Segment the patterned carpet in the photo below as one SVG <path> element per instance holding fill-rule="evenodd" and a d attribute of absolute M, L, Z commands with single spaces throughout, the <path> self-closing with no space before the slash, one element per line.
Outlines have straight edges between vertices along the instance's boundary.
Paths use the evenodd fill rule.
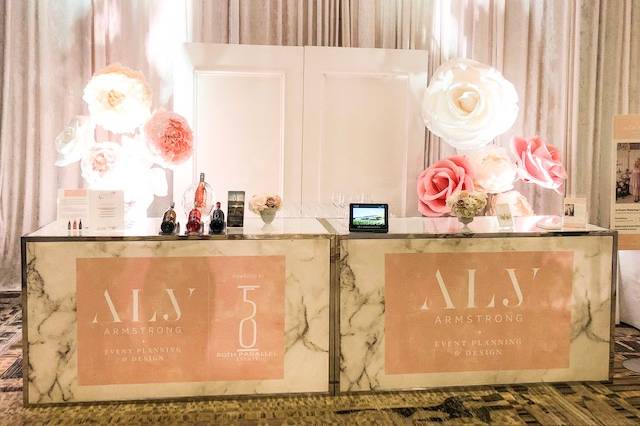
<path fill-rule="evenodd" d="M 578 425 L 640 425 L 640 376 L 624 369 L 622 360 L 640 356 L 640 332 L 630 327 L 618 327 L 616 334 L 616 363 L 615 378 L 612 383 L 565 383 L 550 385 L 523 385 L 452 388 L 428 391 L 355 396 L 280 398 L 262 398 L 238 400 L 168 403 L 130 403 L 83 405 L 60 407 L 22 408 L 20 306 L 19 295 L 0 294 L 0 424 L 78 424 L 82 423 L 155 424 L 346 424 L 350 425 L 363 424 L 486 424 L 509 425 L 513 424 Z"/>

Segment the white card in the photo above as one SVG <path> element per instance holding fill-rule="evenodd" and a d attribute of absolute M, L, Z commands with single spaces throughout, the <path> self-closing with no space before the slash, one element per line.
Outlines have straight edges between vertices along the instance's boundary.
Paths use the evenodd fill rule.
<path fill-rule="evenodd" d="M 91 228 L 97 230 L 112 230 L 124 228 L 124 198 L 123 191 L 90 191 L 90 220 Z"/>
<path fill-rule="evenodd" d="M 563 227 L 568 228 L 586 228 L 587 224 L 587 203 L 586 198 L 565 198 L 563 206 Z"/>
<path fill-rule="evenodd" d="M 501 204 L 496 204 L 495 208 L 496 214 L 500 228 L 513 228 L 514 224 L 510 205 L 505 203 L 499 203 Z"/>
<path fill-rule="evenodd" d="M 68 229 L 79 229 L 88 227 L 90 220 L 89 191 L 85 189 L 59 189 L 57 195 L 57 221 L 59 226 Z"/>

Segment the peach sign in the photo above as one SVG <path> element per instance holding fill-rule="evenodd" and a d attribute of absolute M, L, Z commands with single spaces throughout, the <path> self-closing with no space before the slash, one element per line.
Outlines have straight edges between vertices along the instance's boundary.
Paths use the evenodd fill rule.
<path fill-rule="evenodd" d="M 281 379 L 283 375 L 284 327 L 284 295 L 285 265 L 284 256 L 220 256 L 212 257 L 86 258 L 76 259 L 78 370 L 78 384 L 85 385 L 128 384 L 230 380 Z"/>
<path fill-rule="evenodd" d="M 385 374 L 410 374 L 414 373 L 545 369 L 569 368 L 573 260 L 573 252 L 486 252 L 482 253 L 402 253 L 385 255 Z"/>

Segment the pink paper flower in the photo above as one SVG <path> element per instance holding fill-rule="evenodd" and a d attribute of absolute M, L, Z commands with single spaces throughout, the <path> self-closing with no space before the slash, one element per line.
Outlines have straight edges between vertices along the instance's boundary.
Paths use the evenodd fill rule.
<path fill-rule="evenodd" d="M 552 145 L 547 145 L 540 137 L 536 136 L 531 138 L 515 137 L 511 143 L 511 150 L 515 158 L 518 176 L 522 181 L 536 184 L 543 188 L 551 189 L 559 193 L 559 189 L 562 185 L 563 181 L 567 176 L 566 172 L 562 164 L 559 151 Z"/>
<path fill-rule="evenodd" d="M 450 209 L 446 203 L 447 198 L 456 191 L 461 190 L 474 190 L 473 175 L 472 169 L 468 159 L 464 156 L 453 156 L 446 159 L 438 161 L 423 171 L 418 178 L 417 187 L 417 192 L 419 200 L 419 210 L 423 215 L 435 217 L 444 215 L 450 212 Z"/>
<path fill-rule="evenodd" d="M 185 161 L 191 156 L 193 144 L 193 134 L 185 118 L 178 114 L 172 112 L 162 111 L 156 111 L 144 127 L 147 139 L 147 143 L 151 151 L 162 159 L 167 165 L 176 165 Z"/>

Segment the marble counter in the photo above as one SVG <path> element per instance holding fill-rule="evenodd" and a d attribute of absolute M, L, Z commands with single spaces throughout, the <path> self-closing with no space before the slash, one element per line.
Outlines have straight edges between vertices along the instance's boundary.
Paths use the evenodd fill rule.
<path fill-rule="evenodd" d="M 613 281 L 614 233 L 603 230 L 584 235 L 513 236 L 429 238 L 414 234 L 415 228 L 409 227 L 399 230 L 413 235 L 407 237 L 361 238 L 354 234 L 340 239 L 339 275 L 340 279 L 340 392 L 403 390 L 446 386 L 594 380 L 608 380 L 611 374 Z"/>
<path fill-rule="evenodd" d="M 25 403 L 30 405 L 90 401 L 137 400 L 264 394 L 329 393 L 330 376 L 330 278 L 332 238 L 316 220 L 277 220 L 268 230 L 250 220 L 239 238 L 157 238 L 154 227 L 124 231 L 118 235 L 94 233 L 65 237 L 66 231 L 51 225 L 23 238 L 23 270 L 25 365 Z"/>
<path fill-rule="evenodd" d="M 327 393 L 416 389 L 440 386 L 609 379 L 611 359 L 616 233 L 602 228 L 544 230 L 536 226 L 544 217 L 517 218 L 513 229 L 501 230 L 494 217 L 479 217 L 470 226 L 474 234 L 462 234 L 462 227 L 455 218 L 391 218 L 389 234 L 349 233 L 346 219 L 278 218 L 266 227 L 259 218 L 247 218 L 244 227 L 219 235 L 158 235 L 159 221 L 152 219 L 117 232 L 69 231 L 52 223 L 23 238 L 23 297 L 25 364 L 25 404 L 30 404 L 310 393 Z"/>

